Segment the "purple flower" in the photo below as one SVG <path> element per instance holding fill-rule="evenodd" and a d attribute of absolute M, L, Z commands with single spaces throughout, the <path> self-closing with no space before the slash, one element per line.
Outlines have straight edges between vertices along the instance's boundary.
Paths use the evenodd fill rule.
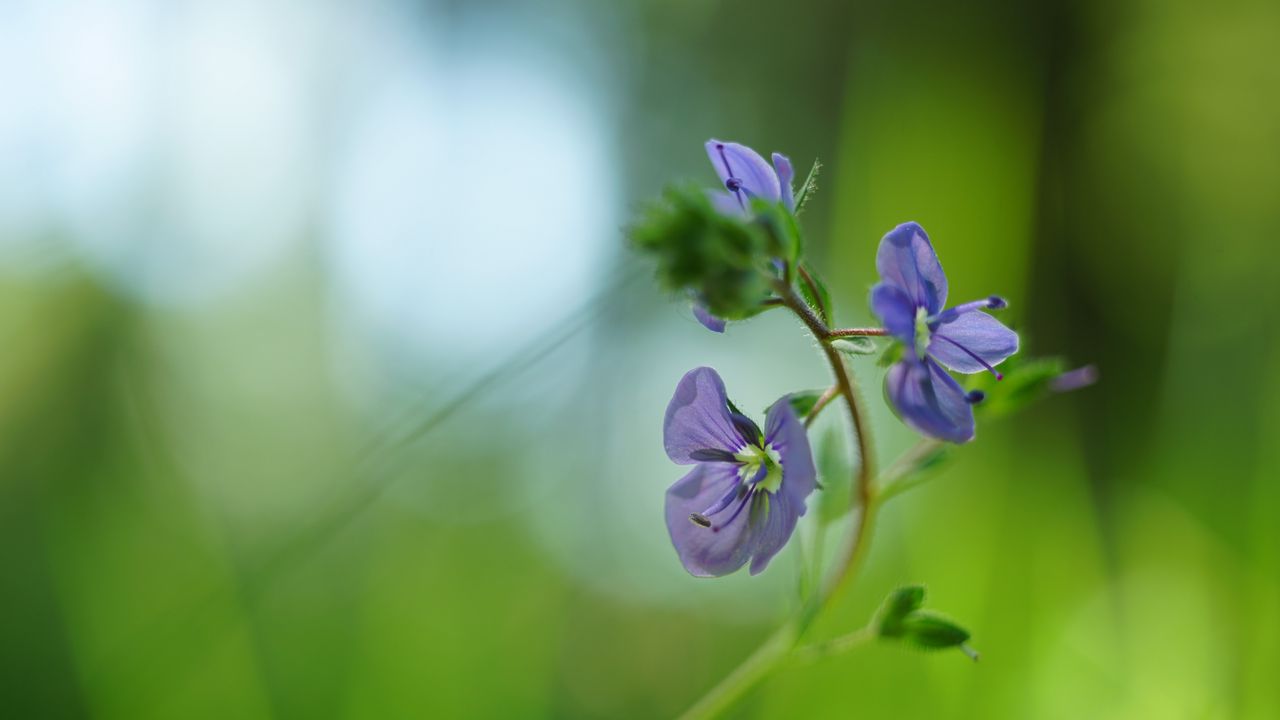
<path fill-rule="evenodd" d="M 882 238 L 875 261 L 882 281 L 871 290 L 871 306 L 890 333 L 906 347 L 902 359 L 891 367 L 886 378 L 886 395 L 900 418 L 919 433 L 960 444 L 974 438 L 974 421 L 971 403 L 981 400 L 981 393 L 967 394 L 944 368 L 963 373 L 990 371 L 1000 380 L 1003 376 L 994 368 L 1018 350 L 1018 335 L 982 310 L 1006 307 L 1004 299 L 994 296 L 943 310 L 948 290 L 947 279 L 925 231 L 918 224 L 912 222 L 901 224 Z"/>
<path fill-rule="evenodd" d="M 723 333 L 726 326 L 726 321 L 722 318 L 715 316 L 707 309 L 703 303 L 699 301 L 695 301 L 693 305 L 693 313 L 698 322 L 711 331 L 719 333 Z"/>
<path fill-rule="evenodd" d="M 794 210 L 794 195 L 791 183 L 794 176 L 793 168 L 788 158 L 776 152 L 772 156 L 772 167 L 755 151 L 741 144 L 711 139 L 705 145 L 708 155 L 726 190 L 711 192 L 712 201 L 722 212 L 732 215 L 749 215 L 750 198 L 757 197 L 774 202 L 782 201 L 789 210 Z"/>
<path fill-rule="evenodd" d="M 775 202 L 782 201 L 788 210 L 794 211 L 794 192 L 792 186 L 794 171 L 789 158 L 779 153 L 773 153 L 771 166 L 755 151 L 741 144 L 711 139 L 705 145 L 708 155 L 724 186 L 725 190 L 709 190 L 708 195 L 713 205 L 723 214 L 733 217 L 750 218 L 750 198 L 757 197 Z M 699 302 L 695 300 L 693 312 L 698 321 L 711 331 L 724 333 L 725 320 L 712 314 Z"/>
<path fill-rule="evenodd" d="M 666 492 L 665 515 L 670 537 L 684 567 L 694 576 L 713 577 L 730 574 L 751 560 L 750 573 L 759 574 L 789 539 L 799 519 L 806 511 L 805 500 L 815 487 L 816 473 L 805 429 L 792 408 L 788 397 L 781 398 L 768 410 L 764 433 L 754 422 L 731 407 L 721 378 L 712 368 L 700 367 L 683 376 L 667 409 L 664 424 L 664 441 L 667 454 L 675 463 L 696 466 Z"/>

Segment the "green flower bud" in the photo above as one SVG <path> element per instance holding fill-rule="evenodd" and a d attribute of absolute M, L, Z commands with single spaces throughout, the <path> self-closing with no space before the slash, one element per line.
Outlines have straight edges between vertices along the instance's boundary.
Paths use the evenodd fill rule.
<path fill-rule="evenodd" d="M 675 186 L 667 189 L 660 201 L 650 204 L 629 231 L 630 240 L 637 250 L 654 258 L 657 264 L 656 274 L 660 284 L 668 290 L 693 294 L 715 316 L 730 319 L 745 318 L 756 312 L 769 292 L 768 268 L 771 255 L 768 249 L 777 242 L 761 225 L 725 215 L 714 208 L 704 189 L 695 187 Z"/>

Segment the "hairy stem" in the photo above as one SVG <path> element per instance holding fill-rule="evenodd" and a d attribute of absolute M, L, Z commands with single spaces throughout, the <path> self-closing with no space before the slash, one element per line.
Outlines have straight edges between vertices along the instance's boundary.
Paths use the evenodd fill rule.
<path fill-rule="evenodd" d="M 889 331 L 885 328 L 843 328 L 829 330 L 827 334 L 827 338 L 875 336 L 885 336 L 889 335 Z"/>
<path fill-rule="evenodd" d="M 816 420 L 822 411 L 830 402 L 840 395 L 839 386 L 833 385 L 825 391 L 817 400 L 804 419 L 804 423 L 807 428 L 811 426 Z"/>
<path fill-rule="evenodd" d="M 852 481 L 851 503 L 855 518 L 835 567 L 808 604 L 797 615 L 772 635 L 750 656 L 688 710 L 682 717 L 686 719 L 714 717 L 729 708 L 736 700 L 753 687 L 782 660 L 790 655 L 813 622 L 852 579 L 866 554 L 877 507 L 873 482 L 875 470 L 872 446 L 863 403 L 842 356 L 829 342 L 833 337 L 829 328 L 787 282 L 779 280 L 775 284 L 775 290 L 784 305 L 793 311 L 819 341 L 834 378 L 835 395 L 844 396 L 859 457 Z"/>

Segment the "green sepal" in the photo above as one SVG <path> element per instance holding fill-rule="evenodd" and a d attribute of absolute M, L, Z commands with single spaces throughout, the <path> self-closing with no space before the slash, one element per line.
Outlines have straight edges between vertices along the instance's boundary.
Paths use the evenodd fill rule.
<path fill-rule="evenodd" d="M 817 180 L 822 166 L 819 160 L 815 158 L 808 175 L 795 194 L 795 213 L 798 215 L 804 208 L 817 189 Z"/>
<path fill-rule="evenodd" d="M 876 622 L 876 630 L 879 637 L 892 638 L 902 637 L 906 633 L 905 621 L 908 616 L 922 606 L 925 596 L 925 589 L 923 585 L 908 585 L 895 590 L 887 597 L 878 615 Z"/>
<path fill-rule="evenodd" d="M 753 223 L 761 227 L 769 239 L 768 250 L 771 256 L 783 259 L 793 264 L 798 262 L 803 252 L 803 238 L 801 229 L 794 215 L 779 202 L 766 200 L 762 198 L 752 198 L 751 203 L 751 211 L 754 218 Z"/>
<path fill-rule="evenodd" d="M 842 353 L 849 356 L 863 356 L 876 354 L 877 349 L 877 345 L 870 337 L 860 336 L 853 336 L 845 338 L 839 338 L 830 342 L 833 348 Z"/>
<path fill-rule="evenodd" d="M 949 648 L 962 646 L 970 637 L 970 633 L 950 619 L 928 610 L 914 610 L 906 615 L 902 621 L 903 638 L 907 642 L 921 649 L 932 650 Z"/>
<path fill-rule="evenodd" d="M 774 240 L 761 224 L 723 215 L 713 207 L 704 188 L 681 185 L 668 187 L 660 200 L 647 204 L 636 222 L 627 229 L 632 246 L 655 260 L 657 280 L 665 289 L 695 296 L 712 314 L 727 320 L 741 319 L 756 313 L 770 293 L 772 254 L 769 249 Z"/>

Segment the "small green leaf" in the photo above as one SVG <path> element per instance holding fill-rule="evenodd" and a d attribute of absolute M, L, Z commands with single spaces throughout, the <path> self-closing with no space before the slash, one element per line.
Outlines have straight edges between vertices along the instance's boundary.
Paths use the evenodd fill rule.
<path fill-rule="evenodd" d="M 922 649 L 942 649 L 961 646 L 970 638 L 970 633 L 948 618 L 928 610 L 916 610 L 906 615 L 902 622 L 903 636 L 906 641 Z"/>
<path fill-rule="evenodd" d="M 846 338 L 840 338 L 832 341 L 831 346 L 842 353 L 851 356 L 859 356 L 872 355 L 877 351 L 877 347 L 875 343 L 870 337 L 858 336 L 853 336 Z"/>
<path fill-rule="evenodd" d="M 904 622 L 908 615 L 919 609 L 923 602 L 925 595 L 925 588 L 921 585 L 909 585 L 896 590 L 888 596 L 878 616 L 876 625 L 878 635 L 882 637 L 902 637 L 906 631 Z"/>
<path fill-rule="evenodd" d="M 836 427 L 828 427 L 818 444 L 817 459 L 818 476 L 823 488 L 818 501 L 818 515 L 820 524 L 826 525 L 839 519 L 851 510 L 850 498 L 851 478 L 851 470 L 842 440 L 843 436 Z"/>
<path fill-rule="evenodd" d="M 795 213 L 798 214 L 803 210 L 814 193 L 817 189 L 817 181 L 822 164 L 816 158 L 805 180 L 795 194 Z"/>

